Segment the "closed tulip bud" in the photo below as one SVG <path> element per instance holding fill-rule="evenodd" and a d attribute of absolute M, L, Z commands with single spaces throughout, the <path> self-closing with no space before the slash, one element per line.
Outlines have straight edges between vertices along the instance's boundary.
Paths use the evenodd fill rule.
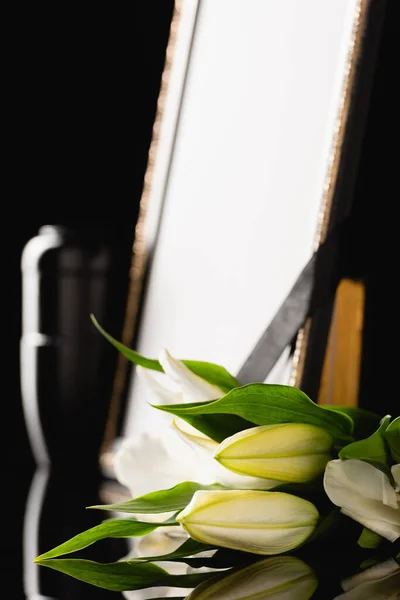
<path fill-rule="evenodd" d="M 220 445 L 215 455 L 215 459 L 225 467 L 236 473 L 250 476 L 274 479 L 286 482 L 302 483 L 312 480 L 322 473 L 327 463 L 331 458 L 330 450 L 334 442 L 330 434 L 324 430 L 313 425 L 293 423 L 284 423 L 251 428 L 240 432 L 224 440 Z"/>
<path fill-rule="evenodd" d="M 286 556 L 265 559 L 215 580 L 207 581 L 196 588 L 185 600 L 243 600 L 267 598 L 271 600 L 309 600 L 316 590 L 318 583 L 315 573 L 308 565 L 298 558 Z"/>
<path fill-rule="evenodd" d="M 204 543 L 257 554 L 266 555 L 283 553 L 299 546 L 308 538 L 315 529 L 319 516 L 317 509 L 311 502 L 287 493 L 246 490 L 225 490 L 223 491 L 197 491 L 188 505 L 176 518 L 193 539 Z"/>

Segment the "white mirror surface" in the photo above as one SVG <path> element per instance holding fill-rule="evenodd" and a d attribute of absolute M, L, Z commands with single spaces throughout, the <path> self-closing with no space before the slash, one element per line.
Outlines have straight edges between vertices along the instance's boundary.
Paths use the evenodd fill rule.
<path fill-rule="evenodd" d="M 151 192 L 146 239 L 148 247 L 153 246 L 160 205 L 164 206 L 136 349 L 147 356 L 155 357 L 166 347 L 176 357 L 204 360 L 219 363 L 235 374 L 276 312 L 312 253 L 348 60 L 358 3 L 354 0 L 191 0 L 184 0 L 182 8 Z M 140 378 L 133 374 L 125 432 L 129 434 L 159 426 L 160 415 L 145 402 L 155 400 Z M 270 381 L 286 383 L 291 371 L 287 353 L 270 377 Z"/>

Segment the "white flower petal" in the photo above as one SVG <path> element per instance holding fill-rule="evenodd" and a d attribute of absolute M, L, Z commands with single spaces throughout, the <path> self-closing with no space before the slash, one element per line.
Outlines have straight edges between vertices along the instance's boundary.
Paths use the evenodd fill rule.
<path fill-rule="evenodd" d="M 365 571 L 343 581 L 342 586 L 345 593 L 336 597 L 335 600 L 398 600 L 400 587 L 400 566 L 393 560 L 388 560 Z"/>
<path fill-rule="evenodd" d="M 192 403 L 193 402 L 201 402 L 216 399 L 221 397 L 225 394 L 220 388 L 209 383 L 200 377 L 191 372 L 182 362 L 173 358 L 166 349 L 159 358 L 159 360 L 166 375 L 173 381 L 179 384 L 183 394 L 184 402 Z"/>
<path fill-rule="evenodd" d="M 393 465 L 391 469 L 392 475 L 396 483 L 396 491 L 399 492 L 400 490 L 400 464 L 395 464 L 397 465 Z"/>
<path fill-rule="evenodd" d="M 329 462 L 326 469 L 326 479 L 334 485 L 338 494 L 342 490 L 352 490 L 364 498 L 376 501 L 395 509 L 399 507 L 398 500 L 398 496 L 391 485 L 387 476 L 381 471 L 372 465 L 364 461 L 352 459 L 343 461 L 337 460 Z"/>
<path fill-rule="evenodd" d="M 392 558 L 373 566 L 357 574 L 342 581 L 341 585 L 344 591 L 347 591 L 365 582 L 370 581 L 379 580 L 400 570 L 400 567 L 396 560 L 392 559 Z"/>
<path fill-rule="evenodd" d="M 126 556 L 121 559 L 123 561 L 138 557 L 166 554 L 175 550 L 185 541 L 184 537 L 178 537 L 174 538 L 169 535 L 169 530 L 178 529 L 175 527 L 166 528 L 161 531 L 157 530 L 149 534 L 142 538 L 136 538 L 133 550 Z M 123 596 L 128 600 L 149 600 L 153 598 L 168 597 L 172 597 L 190 593 L 191 589 L 187 589 L 166 587 L 153 587 L 140 590 L 122 592 Z M 167 570 L 171 574 L 178 575 L 182 575 L 186 573 L 186 564 L 177 562 L 167 561 L 154 563 Z"/>
<path fill-rule="evenodd" d="M 181 438 L 185 442 L 193 445 L 197 448 L 199 446 L 203 446 L 207 448 L 214 453 L 219 444 L 204 434 L 182 419 L 178 418 L 174 418 L 172 421 L 172 427 Z"/>
<path fill-rule="evenodd" d="M 153 587 L 139 590 L 126 591 L 122 592 L 123 597 L 127 600 L 150 600 L 162 597 L 167 598 L 169 595 L 169 588 L 165 587 Z"/>
<path fill-rule="evenodd" d="M 400 516 L 399 497 L 393 489 L 387 476 L 379 470 L 364 461 L 355 460 L 339 461 L 341 460 L 329 461 L 325 471 L 324 482 L 325 491 L 332 502 L 341 508 L 342 512 L 380 535 L 384 536 L 391 541 L 395 541 L 400 535 Z"/>
<path fill-rule="evenodd" d="M 143 433 L 140 437 L 132 439 L 128 438 L 123 441 L 114 458 L 114 467 L 117 480 L 128 489 L 133 498 L 161 489 L 167 489 L 181 482 L 189 480 L 193 477 L 193 467 L 190 462 L 178 461 L 171 456 L 165 443 L 159 438 Z"/>
<path fill-rule="evenodd" d="M 175 390 L 171 388 L 168 377 L 164 374 L 160 373 L 155 374 L 147 369 L 137 366 L 137 374 L 143 379 L 157 398 L 158 403 L 165 404 L 181 403 L 183 400 L 182 394 L 177 387 Z"/>
<path fill-rule="evenodd" d="M 341 512 L 372 531 L 394 543 L 400 536 L 400 524 L 395 524 L 382 518 L 365 517 L 365 508 L 363 508 L 362 514 L 342 507 Z"/>
<path fill-rule="evenodd" d="M 169 527 L 163 527 L 150 533 L 140 538 L 136 538 L 132 557 L 136 557 L 157 556 L 174 552 L 188 537 L 187 533 L 180 527 L 173 526 Z M 183 574 L 186 570 L 186 566 L 181 563 L 169 562 L 163 562 L 170 567 L 178 570 L 178 574 Z"/>
<path fill-rule="evenodd" d="M 219 483 L 229 488 L 240 489 L 269 490 L 283 483 L 277 480 L 271 479 L 247 476 L 234 473 L 223 466 L 214 459 L 214 455 L 219 445 L 218 443 L 202 434 L 182 420 L 178 419 L 173 421 L 173 426 L 175 430 L 184 442 L 188 444 L 195 452 L 200 466 L 199 469 L 201 473 L 199 481 L 203 483 Z"/>

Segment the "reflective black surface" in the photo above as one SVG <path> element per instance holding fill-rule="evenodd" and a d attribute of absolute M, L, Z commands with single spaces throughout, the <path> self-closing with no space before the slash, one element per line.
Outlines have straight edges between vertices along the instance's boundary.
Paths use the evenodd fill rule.
<path fill-rule="evenodd" d="M 18 500 L 11 503 L 13 522 L 7 523 L 7 540 L 12 539 L 14 546 L 11 561 L 14 571 L 14 592 L 32 600 L 39 600 L 41 596 L 55 600 L 101 599 L 116 595 L 84 584 L 33 564 L 34 558 L 109 517 L 100 511 L 86 510 L 85 506 L 102 503 L 99 494 L 102 481 L 98 465 L 115 373 L 116 355 L 90 322 L 90 313 L 95 313 L 107 328 L 109 315 L 118 314 L 121 328 L 128 280 L 127 271 L 129 254 L 124 252 L 125 246 L 115 245 L 100 227 L 69 228 L 57 226 L 45 226 L 26 244 L 21 259 L 22 281 L 22 326 L 20 364 L 20 379 L 24 418 L 36 467 L 28 469 L 23 459 L 18 456 L 18 438 L 15 442 L 17 453 L 9 455 L 8 476 L 3 479 L 7 495 Z M 126 551 L 125 541 L 98 543 L 88 555 L 85 551 L 79 555 L 101 562 L 112 562 L 122 557 Z M 121 255 L 127 269 L 121 271 L 118 259 Z"/>
<path fill-rule="evenodd" d="M 111 592 L 94 587 L 48 569 L 36 565 L 32 562 L 36 556 L 50 549 L 82 531 L 98 524 L 110 515 L 100 511 L 86 510 L 86 506 L 102 502 L 99 493 L 102 481 L 99 473 L 87 472 L 75 477 L 72 473 L 52 471 L 44 467 L 31 472 L 9 474 L 10 486 L 5 488 L 10 499 L 10 517 L 5 524 L 5 536 L 11 542 L 3 546 L 6 562 L 11 566 L 6 572 L 6 580 L 12 582 L 14 597 L 29 600 L 39 600 L 38 596 L 42 595 L 52 600 L 80 600 L 122 598 L 121 594 Z M 74 557 L 88 558 L 100 562 L 112 562 L 121 558 L 127 553 L 127 545 L 125 540 L 105 540 L 94 545 L 88 549 L 75 554 Z"/>
<path fill-rule="evenodd" d="M 86 529 L 111 516 L 101 511 L 87 510 L 86 506 L 105 502 L 99 493 L 104 483 L 99 473 L 87 472 L 77 476 L 67 472 L 54 472 L 42 467 L 34 472 L 8 472 L 8 485 L 2 487 L 9 499 L 9 510 L 3 517 L 3 537 L 9 542 L 2 545 L 3 579 L 12 585 L 13 593 L 12 598 L 28 600 L 92 600 L 122 599 L 122 594 L 94 587 L 33 563 L 35 556 L 48 550 Z M 287 599 L 300 600 L 307 598 L 318 600 L 331 600 L 343 594 L 342 582 L 366 568 L 388 560 L 389 555 L 400 551 L 399 544 L 386 544 L 378 551 L 362 549 L 355 544 L 340 544 L 337 538 L 308 544 L 294 554 L 295 565 L 286 561 L 288 557 L 257 557 L 226 551 L 222 551 L 219 567 L 232 567 L 239 571 L 250 564 L 257 563 L 257 577 L 246 572 L 237 579 L 234 571 L 210 574 L 210 579 L 196 589 L 196 599 L 205 586 L 210 600 L 229 598 L 233 590 L 249 593 L 248 583 L 264 586 L 269 599 L 279 598 L 280 585 L 286 586 Z M 372 584 L 355 580 L 353 594 L 363 593 L 363 599 L 397 598 L 400 593 L 400 570 L 396 573 L 393 559 L 389 564 L 390 576 L 375 575 Z M 103 540 L 72 556 L 103 562 L 112 562 L 126 556 L 128 549 L 127 540 Z M 191 568 L 216 566 L 216 560 L 195 558 Z M 344 516 L 342 526 L 346 527 L 346 535 L 352 528 L 356 539 L 359 527 Z M 158 597 L 144 590 L 138 598 L 168 597 L 164 587 Z M 185 589 L 180 596 L 175 589 L 174 597 L 185 597 Z M 387 588 L 392 595 L 383 595 Z"/>

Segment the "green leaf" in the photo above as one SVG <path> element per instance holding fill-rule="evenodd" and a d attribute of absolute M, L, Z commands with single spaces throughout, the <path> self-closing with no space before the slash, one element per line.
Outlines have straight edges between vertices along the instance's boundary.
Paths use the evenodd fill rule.
<path fill-rule="evenodd" d="M 385 432 L 385 438 L 390 448 L 393 459 L 396 463 L 400 463 L 400 417 L 398 417 L 390 423 Z"/>
<path fill-rule="evenodd" d="M 144 536 L 162 526 L 166 526 L 177 525 L 176 521 L 171 519 L 160 523 L 150 523 L 138 521 L 134 519 L 110 519 L 77 535 L 65 542 L 35 559 L 35 563 L 40 560 L 53 558 L 78 551 L 100 540 L 107 538 L 126 538 Z"/>
<path fill-rule="evenodd" d="M 376 430 L 381 420 L 381 416 L 369 411 L 355 407 L 346 407 L 331 405 L 322 405 L 324 409 L 335 411 L 349 416 L 354 421 L 354 430 L 353 434 L 356 439 L 361 439 L 372 435 Z"/>
<path fill-rule="evenodd" d="M 183 562 L 195 568 L 205 567 L 210 567 L 216 569 L 224 569 L 235 566 L 239 566 L 257 559 L 258 555 L 252 555 L 247 553 L 220 547 L 203 544 L 191 538 L 189 538 L 175 551 L 167 555 L 162 555 L 150 557 L 140 557 L 129 560 L 131 562 L 139 562 L 172 561 Z M 196 557 L 197 554 L 205 552 L 211 550 L 216 550 L 211 556 Z"/>
<path fill-rule="evenodd" d="M 152 514 L 183 510 L 191 500 L 195 492 L 199 490 L 213 490 L 224 489 L 222 485 L 217 484 L 209 485 L 203 485 L 193 482 L 183 482 L 170 489 L 153 492 L 123 503 L 117 504 L 91 506 L 87 508 L 106 510 L 110 510 L 124 513 L 147 514 Z"/>
<path fill-rule="evenodd" d="M 193 539 L 189 538 L 180 546 L 174 551 L 168 554 L 148 557 L 140 557 L 132 559 L 128 562 L 144 562 L 167 561 L 181 561 L 181 560 L 199 553 L 218 548 L 215 546 L 204 544 Z M 187 562 L 183 560 L 182 562 Z"/>
<path fill-rule="evenodd" d="M 365 527 L 364 527 L 358 541 L 358 545 L 363 548 L 370 549 L 375 549 L 380 545 L 383 540 L 381 536 L 376 533 Z"/>
<path fill-rule="evenodd" d="M 235 378 L 222 366 L 212 363 L 202 361 L 186 360 L 185 359 L 180 361 L 191 371 L 198 376 L 210 383 L 219 387 L 222 391 L 227 392 L 241 385 L 239 381 Z"/>
<path fill-rule="evenodd" d="M 379 427 L 373 435 L 365 439 L 354 442 L 344 447 L 339 453 L 340 460 L 353 459 L 363 460 L 369 462 L 380 468 L 387 470 L 388 461 L 387 451 L 384 436 L 386 430 L 391 419 L 392 418 L 388 415 L 382 419 Z"/>
<path fill-rule="evenodd" d="M 39 562 L 40 566 L 45 566 L 73 577 L 79 580 L 101 588 L 113 591 L 121 591 L 136 590 L 151 587 L 167 586 L 189 588 L 194 587 L 211 577 L 216 573 L 197 573 L 186 575 L 171 575 L 158 566 L 151 563 L 132 563 L 124 561 L 104 564 L 82 559 L 44 559 Z"/>
<path fill-rule="evenodd" d="M 241 385 L 224 367 L 208 362 L 188 360 L 181 360 L 194 374 L 202 378 L 208 382 L 219 387 L 225 392 L 227 392 L 236 387 Z M 163 372 L 163 369 L 158 360 L 146 358 L 137 352 L 129 348 L 114 338 L 101 327 L 94 315 L 90 315 L 92 322 L 98 330 L 117 350 L 131 362 L 147 369 Z"/>
<path fill-rule="evenodd" d="M 353 423 L 352 419 L 347 415 L 326 410 L 313 402 L 307 395 L 297 388 L 281 385 L 253 383 L 233 390 L 220 399 L 207 402 L 186 404 L 160 405 L 155 406 L 160 410 L 171 413 L 187 421 L 197 429 L 205 433 L 220 443 L 226 436 L 226 422 L 229 428 L 237 431 L 231 431 L 229 435 L 250 427 L 254 425 L 262 425 L 288 422 L 313 424 L 326 430 L 336 439 L 342 440 L 351 438 Z M 232 416 L 240 417 L 240 421 L 232 421 Z"/>

